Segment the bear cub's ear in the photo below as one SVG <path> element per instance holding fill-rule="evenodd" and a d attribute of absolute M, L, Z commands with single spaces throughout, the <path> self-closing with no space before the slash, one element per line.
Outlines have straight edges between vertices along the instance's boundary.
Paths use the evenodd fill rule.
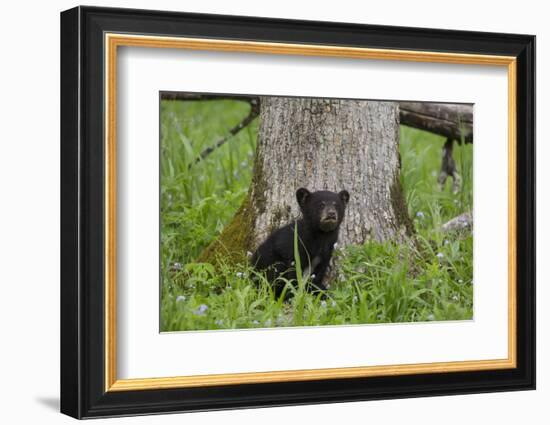
<path fill-rule="evenodd" d="M 296 193 L 296 198 L 299 205 L 302 206 L 307 200 L 310 196 L 311 194 L 308 189 L 304 188 L 299 188 Z"/>
<path fill-rule="evenodd" d="M 349 201 L 350 196 L 348 192 L 345 190 L 343 190 L 338 193 L 338 195 L 339 197 L 345 205 L 347 205 Z"/>

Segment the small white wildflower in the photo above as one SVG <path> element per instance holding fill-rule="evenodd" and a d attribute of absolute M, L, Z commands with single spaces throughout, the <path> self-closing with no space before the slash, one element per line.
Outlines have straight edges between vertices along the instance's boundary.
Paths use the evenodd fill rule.
<path fill-rule="evenodd" d="M 259 321 L 257 320 L 255 320 L 254 319 L 253 324 L 257 326 L 258 324 L 259 326 Z"/>
<path fill-rule="evenodd" d="M 358 301 L 358 297 L 355 295 L 352 300 L 353 303 L 356 303 Z"/>
<path fill-rule="evenodd" d="M 294 266 L 295 265 L 295 261 L 292 261 L 291 264 L 291 266 Z"/>
<path fill-rule="evenodd" d="M 338 247 L 338 242 L 335 242 L 333 245 L 333 249 L 337 249 Z"/>
<path fill-rule="evenodd" d="M 332 307 L 336 307 L 337 303 L 334 301 L 332 301 L 331 305 Z"/>
<path fill-rule="evenodd" d="M 419 211 L 416 213 L 416 217 L 420 218 L 424 218 L 424 213 L 421 211 Z"/>
<path fill-rule="evenodd" d="M 453 295 L 452 300 L 455 301 L 455 302 L 459 300 L 459 297 L 457 295 Z"/>
<path fill-rule="evenodd" d="M 464 280 L 460 279 L 457 281 L 462 284 L 464 282 L 462 281 Z"/>
<path fill-rule="evenodd" d="M 445 239 L 444 241 L 444 245 L 448 245 L 450 243 L 449 240 Z"/>
<path fill-rule="evenodd" d="M 252 257 L 253 255 L 253 253 L 249 251 L 246 252 L 247 257 Z"/>
<path fill-rule="evenodd" d="M 440 259 L 444 258 L 444 254 L 442 253 L 438 253 L 436 256 Z"/>
<path fill-rule="evenodd" d="M 183 302 L 187 299 L 186 298 L 184 295 L 179 295 L 176 299 L 177 304 L 178 303 Z"/>
<path fill-rule="evenodd" d="M 311 279 L 315 279 L 316 275 L 315 274 L 311 274 Z"/>
<path fill-rule="evenodd" d="M 321 304 L 321 307 L 326 308 L 327 306 L 327 304 L 325 300 L 322 300 L 320 304 Z"/>
<path fill-rule="evenodd" d="M 427 320 L 430 321 L 431 321 L 435 320 L 435 316 L 432 314 L 431 314 L 427 316 Z"/>
<path fill-rule="evenodd" d="M 182 270 L 183 267 L 181 263 L 177 262 L 175 262 L 174 264 L 173 262 L 172 268 L 173 270 L 178 271 Z"/>
<path fill-rule="evenodd" d="M 242 278 L 244 275 L 244 273 L 242 272 L 237 272 L 236 275 L 237 277 Z"/>

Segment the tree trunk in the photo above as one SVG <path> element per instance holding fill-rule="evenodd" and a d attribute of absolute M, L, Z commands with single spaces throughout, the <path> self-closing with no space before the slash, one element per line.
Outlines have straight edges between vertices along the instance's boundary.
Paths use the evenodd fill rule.
<path fill-rule="evenodd" d="M 404 241 L 414 232 L 400 186 L 399 131 L 398 103 L 388 102 L 300 98 L 263 97 L 261 101 L 260 123 L 253 180 L 247 198 L 233 219 L 220 236 L 202 255 L 202 261 L 212 261 L 219 253 L 225 258 L 239 259 L 248 251 L 252 251 L 275 229 L 289 222 L 300 214 L 294 193 L 298 188 L 305 187 L 312 191 L 319 190 L 339 191 L 345 189 L 350 193 L 350 199 L 344 220 L 340 228 L 339 245 L 360 244 L 372 239 L 379 241 L 391 240 Z"/>

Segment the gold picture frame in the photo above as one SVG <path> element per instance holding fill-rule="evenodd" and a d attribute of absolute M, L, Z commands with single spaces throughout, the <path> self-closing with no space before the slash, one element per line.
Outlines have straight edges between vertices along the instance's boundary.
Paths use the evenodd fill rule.
<path fill-rule="evenodd" d="M 227 385 L 273 382 L 414 374 L 504 369 L 516 367 L 516 323 L 515 319 L 516 297 L 515 253 L 516 241 L 516 175 L 516 137 L 515 130 L 516 104 L 516 58 L 511 56 L 499 56 L 435 52 L 307 45 L 225 40 L 167 37 L 105 33 L 105 62 L 106 82 L 105 91 L 107 124 L 105 136 L 106 170 L 105 202 L 106 206 L 105 261 L 106 266 L 105 285 L 106 339 L 105 364 L 105 391 L 163 389 L 185 387 Z M 509 210 L 508 215 L 509 236 L 508 245 L 509 260 L 508 265 L 508 358 L 504 359 L 356 367 L 207 375 L 133 379 L 116 379 L 116 368 L 116 169 L 116 100 L 117 52 L 119 47 L 142 47 L 271 54 L 335 57 L 362 59 L 387 60 L 497 66 L 508 68 L 508 170 L 509 174 L 508 187 Z"/>

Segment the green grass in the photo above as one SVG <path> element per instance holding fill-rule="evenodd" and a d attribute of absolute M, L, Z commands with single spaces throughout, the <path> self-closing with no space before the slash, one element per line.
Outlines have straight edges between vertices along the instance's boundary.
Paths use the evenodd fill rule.
<path fill-rule="evenodd" d="M 211 264 L 193 262 L 203 249 L 220 233 L 241 204 L 250 184 L 258 124 L 257 120 L 197 165 L 195 160 L 202 150 L 221 138 L 249 112 L 247 103 L 226 100 L 195 102 L 162 101 L 161 109 L 161 331 L 250 328 L 259 327 L 328 325 L 471 319 L 473 308 L 473 246 L 472 235 L 454 236 L 439 232 L 441 224 L 472 208 L 472 145 L 455 145 L 454 156 L 462 181 L 462 190 L 456 194 L 451 193 L 450 180 L 442 192 L 437 185 L 443 139 L 435 135 L 405 127 L 401 128 L 402 183 L 411 217 L 417 232 L 418 246 L 372 243 L 336 251 L 341 271 L 324 300 L 305 291 L 306 282 L 301 281 L 297 287 L 288 284 L 286 289 L 295 293 L 288 303 L 275 298 L 270 286 L 263 277 L 246 265 L 219 265 L 216 270 Z"/>
<path fill-rule="evenodd" d="M 256 141 L 257 120 L 197 165 L 195 161 L 203 149 L 212 145 L 227 134 L 229 129 L 238 123 L 248 112 L 249 106 L 243 102 L 227 101 L 182 102 L 178 101 L 162 101 L 161 106 L 161 249 L 161 260 L 163 272 L 174 263 L 185 264 L 192 262 L 221 230 L 240 205 L 249 187 Z"/>

